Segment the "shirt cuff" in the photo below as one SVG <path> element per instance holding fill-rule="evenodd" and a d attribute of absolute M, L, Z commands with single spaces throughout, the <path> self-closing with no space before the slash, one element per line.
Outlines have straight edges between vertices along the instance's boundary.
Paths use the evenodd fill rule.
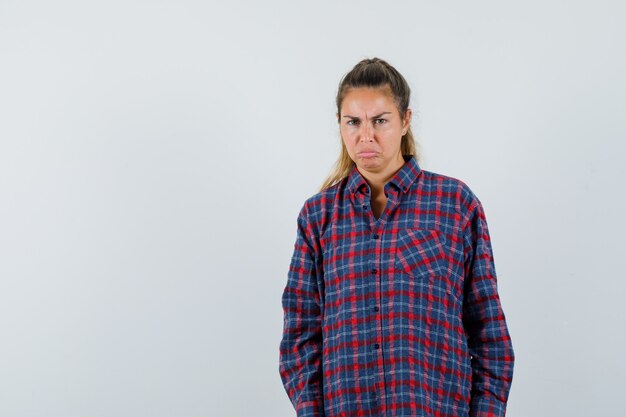
<path fill-rule="evenodd" d="M 322 400 L 308 400 L 302 402 L 298 404 L 296 411 L 297 413 L 297 417 L 325 417 L 323 405 Z"/>
<path fill-rule="evenodd" d="M 504 417 L 506 412 L 506 404 L 492 397 L 484 397 L 473 398 L 471 399 L 469 417 Z"/>

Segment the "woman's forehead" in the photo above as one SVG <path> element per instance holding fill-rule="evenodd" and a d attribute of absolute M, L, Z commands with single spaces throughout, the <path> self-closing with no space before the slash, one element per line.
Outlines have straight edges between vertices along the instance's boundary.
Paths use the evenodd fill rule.
<path fill-rule="evenodd" d="M 387 88 L 357 87 L 359 88 L 352 88 L 346 93 L 342 102 L 342 113 L 353 111 L 366 112 L 369 114 L 371 112 L 380 112 L 393 110 L 396 107 L 389 89 Z"/>
<path fill-rule="evenodd" d="M 384 84 L 380 86 L 369 86 L 347 87 L 344 91 L 344 100 L 349 94 L 358 93 L 364 94 L 367 93 L 381 95 L 385 95 L 393 98 L 393 93 L 391 88 L 388 84 Z"/>

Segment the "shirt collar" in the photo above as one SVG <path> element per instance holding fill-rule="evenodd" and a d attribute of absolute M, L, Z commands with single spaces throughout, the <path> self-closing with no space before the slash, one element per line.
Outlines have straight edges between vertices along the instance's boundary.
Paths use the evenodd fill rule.
<path fill-rule="evenodd" d="M 414 155 L 403 155 L 405 163 L 388 182 L 396 186 L 402 192 L 406 193 L 421 171 L 421 169 Z M 352 168 L 348 176 L 347 187 L 351 194 L 356 193 L 361 187 L 365 186 L 366 190 L 370 188 L 365 179 L 357 168 L 356 164 L 353 164 Z"/>

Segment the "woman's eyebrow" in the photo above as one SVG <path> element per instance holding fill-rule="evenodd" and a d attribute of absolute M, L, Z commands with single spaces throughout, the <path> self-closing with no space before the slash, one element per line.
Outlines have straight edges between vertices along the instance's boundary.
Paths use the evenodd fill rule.
<path fill-rule="evenodd" d="M 391 112 L 385 112 L 381 113 L 372 117 L 371 118 L 371 119 L 375 119 L 380 117 L 386 114 L 391 114 Z M 356 119 L 359 120 L 360 118 L 355 116 L 347 115 L 342 116 L 345 117 L 352 119 Z"/>

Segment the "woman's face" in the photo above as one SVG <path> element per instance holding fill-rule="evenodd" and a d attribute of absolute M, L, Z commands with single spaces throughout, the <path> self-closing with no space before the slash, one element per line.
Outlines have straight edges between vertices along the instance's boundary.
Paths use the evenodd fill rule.
<path fill-rule="evenodd" d="M 380 88 L 359 87 L 351 89 L 345 96 L 341 104 L 341 112 L 339 121 L 341 136 L 350 157 L 361 171 L 380 173 L 397 170 L 404 162 L 400 150 L 401 138 L 408 128 L 412 111 L 408 109 L 404 119 L 402 119 L 388 87 Z"/>

